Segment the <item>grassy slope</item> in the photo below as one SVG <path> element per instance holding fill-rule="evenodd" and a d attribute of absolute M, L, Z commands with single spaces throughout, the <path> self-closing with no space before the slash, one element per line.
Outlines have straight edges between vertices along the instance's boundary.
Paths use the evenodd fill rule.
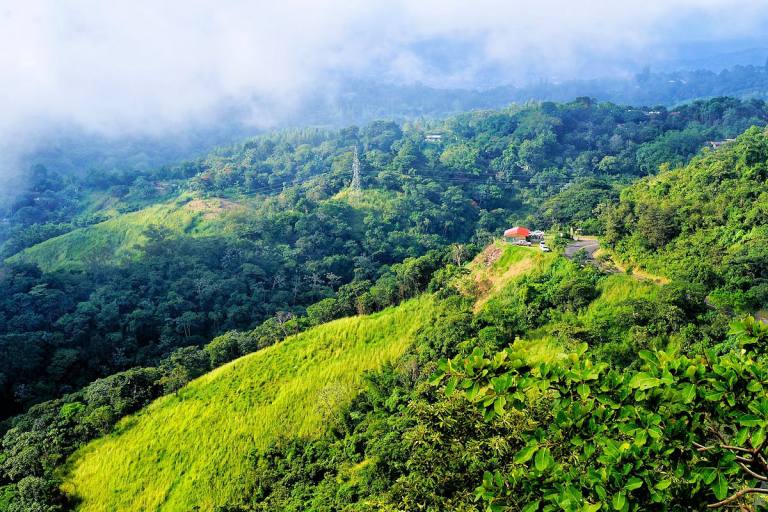
<path fill-rule="evenodd" d="M 629 299 L 651 299 L 655 297 L 661 286 L 669 281 L 641 279 L 634 275 L 616 273 L 607 276 L 598 283 L 598 295 L 589 306 L 578 312 L 561 312 L 552 318 L 543 326 L 529 332 L 523 337 L 514 341 L 513 345 L 530 363 L 551 362 L 565 356 L 564 344 L 569 341 L 563 338 L 561 330 L 563 324 L 578 326 L 589 326 L 621 313 L 617 308 L 621 303 Z M 470 277 L 480 284 L 476 311 L 478 312 L 502 290 L 526 273 L 542 271 L 556 262 L 559 257 L 553 253 L 543 253 L 537 248 L 518 247 L 500 242 L 496 242 L 480 253 L 470 265 L 473 270 Z M 488 258 L 497 259 L 489 265 Z M 494 248 L 503 250 L 500 254 Z"/>
<path fill-rule="evenodd" d="M 374 315 L 337 320 L 291 338 L 282 343 L 234 361 L 192 382 L 176 396 L 161 398 L 139 413 L 120 422 L 115 433 L 89 444 L 73 458 L 63 488 L 83 500 L 80 511 L 190 510 L 196 505 L 207 511 L 217 505 L 236 502 L 247 484 L 248 456 L 252 448 L 262 448 L 279 436 L 312 436 L 323 428 L 319 397 L 330 394 L 341 401 L 349 400 L 360 385 L 363 372 L 396 358 L 405 351 L 420 326 L 429 321 L 432 299 L 425 296 Z"/>
<path fill-rule="evenodd" d="M 541 268 L 553 262 L 556 257 L 554 253 L 545 253 L 536 247 L 527 247 L 515 246 L 501 240 L 497 240 L 476 256 L 469 266 L 471 274 L 460 283 L 460 289 L 477 297 L 475 312 L 479 311 L 488 300 L 516 278 L 536 268 Z"/>
<path fill-rule="evenodd" d="M 533 351 L 532 357 L 537 353 L 541 355 L 538 359 L 545 360 L 552 360 L 550 354 L 554 352 L 562 352 L 562 345 L 564 341 L 560 329 L 563 324 L 585 327 L 599 325 L 601 321 L 610 319 L 625 313 L 619 307 L 623 302 L 632 299 L 653 299 L 665 283 L 647 280 L 640 280 L 633 276 L 625 274 L 611 274 L 602 279 L 597 287 L 599 294 L 587 307 L 578 312 L 562 312 L 540 328 L 529 333 L 524 339 L 516 341 L 515 346 L 528 351 Z"/>
<path fill-rule="evenodd" d="M 594 257 L 597 258 L 607 257 L 609 261 L 619 272 L 626 273 L 631 266 L 631 275 L 638 280 L 643 280 L 655 282 L 657 284 L 668 284 L 672 281 L 668 277 L 651 273 L 647 269 L 639 267 L 622 260 L 616 253 L 616 252 L 606 248 L 602 247 L 594 253 Z"/>
<path fill-rule="evenodd" d="M 89 444 L 72 458 L 63 489 L 83 500 L 80 511 L 163 510 L 191 510 L 195 505 L 207 511 L 218 505 L 236 503 L 248 485 L 248 456 L 253 448 L 263 448 L 279 436 L 313 436 L 324 427 L 320 396 L 333 396 L 337 406 L 351 399 L 360 386 L 362 373 L 404 353 L 419 328 L 431 321 L 433 299 L 427 295 L 371 316 L 342 319 L 318 327 L 259 352 L 241 358 L 194 381 L 175 396 L 164 397 L 136 415 L 123 420 L 113 434 Z M 480 310 L 494 295 L 528 272 L 542 270 L 558 260 L 556 255 L 496 242 L 469 264 L 471 274 L 462 278 L 462 287 L 475 293 Z M 600 281 L 600 295 L 587 309 L 575 314 L 574 322 L 584 324 L 615 313 L 615 305 L 628 298 L 653 297 L 659 285 L 617 273 Z M 563 355 L 563 340 L 556 335 L 558 319 L 514 342 L 531 362 L 555 360 Z"/>
<path fill-rule="evenodd" d="M 551 362 L 564 355 L 563 339 L 557 334 L 561 324 L 566 321 L 573 325 L 587 325 L 599 322 L 602 317 L 611 317 L 617 314 L 617 305 L 629 299 L 653 298 L 658 292 L 659 285 L 666 284 L 666 280 L 654 280 L 638 279 L 636 275 L 612 274 L 601 280 L 598 286 L 599 295 L 588 307 L 579 312 L 563 312 L 545 325 L 528 333 L 522 338 L 514 341 L 513 346 L 521 352 L 529 362 Z M 479 312 L 500 292 L 527 273 L 543 271 L 560 257 L 553 253 L 544 253 L 535 247 L 526 247 L 514 246 L 503 241 L 496 241 L 475 257 L 469 265 L 471 272 L 468 276 L 462 277 L 458 287 L 467 293 L 471 293 L 477 297 L 474 311 Z"/>
<path fill-rule="evenodd" d="M 71 268 L 79 266 L 96 252 L 104 251 L 109 259 L 131 257 L 136 253 L 135 247 L 143 244 L 145 240 L 142 233 L 151 225 L 163 226 L 178 234 L 203 235 L 221 227 L 223 222 L 220 218 L 225 211 L 218 208 L 214 200 L 203 203 L 199 200 L 183 204 L 174 201 L 150 206 L 135 212 L 117 215 L 103 222 L 83 228 L 77 229 L 28 248 L 6 260 L 10 262 L 22 261 L 36 263 L 44 270 L 53 270 Z"/>
<path fill-rule="evenodd" d="M 260 200 L 250 198 L 239 198 L 235 201 L 219 198 L 197 199 L 191 194 L 184 194 L 171 200 L 151 205 L 134 212 L 121 214 L 116 211 L 110 197 L 92 196 L 89 212 L 101 214 L 110 219 L 84 228 L 80 228 L 32 246 L 7 259 L 8 262 L 24 262 L 35 263 L 44 270 L 48 271 L 81 267 L 90 258 L 100 255 L 109 261 L 132 257 L 138 254 L 137 248 L 145 243 L 143 232 L 151 225 L 162 226 L 177 234 L 200 236 L 225 231 L 245 216 L 259 215 Z M 352 198 L 347 189 L 327 201 L 348 202 L 360 212 L 359 228 L 363 229 L 362 216 L 375 211 L 377 215 L 390 216 L 395 214 L 397 194 L 374 190 L 367 190 Z"/>
<path fill-rule="evenodd" d="M 476 256 L 469 266 L 471 273 L 463 279 L 460 288 L 464 290 L 471 290 L 476 297 L 475 312 L 480 313 L 497 294 L 526 274 L 535 271 L 543 271 L 557 260 L 558 256 L 554 253 L 544 253 L 537 247 L 525 247 L 512 245 L 502 240 L 497 240 Z M 537 330 L 521 339 L 516 339 L 512 344 L 530 364 L 553 361 L 564 355 L 562 348 L 557 340 L 551 337 L 542 335 Z"/>

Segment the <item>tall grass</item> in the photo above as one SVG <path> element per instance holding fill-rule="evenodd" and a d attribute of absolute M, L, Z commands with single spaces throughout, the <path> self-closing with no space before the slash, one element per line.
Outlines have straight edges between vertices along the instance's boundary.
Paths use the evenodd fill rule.
<path fill-rule="evenodd" d="M 463 291 L 476 297 L 475 311 L 479 312 L 489 299 L 501 291 L 508 285 L 520 277 L 535 269 L 544 269 L 558 258 L 554 253 L 543 253 L 539 248 L 515 246 L 502 240 L 496 240 L 469 263 L 470 275 L 465 277 L 458 284 Z"/>
<path fill-rule="evenodd" d="M 651 281 L 643 280 L 624 274 L 612 274 L 601 280 L 598 286 L 600 294 L 580 316 L 585 323 L 602 315 L 615 314 L 614 310 L 619 303 L 631 299 L 653 299 L 658 293 L 661 287 L 656 283 Z"/>
<path fill-rule="evenodd" d="M 324 413 L 329 405 L 327 397 L 333 397 L 332 407 L 348 402 L 359 389 L 364 371 L 376 368 L 402 354 L 411 343 L 418 328 L 428 322 L 433 308 L 432 297 L 423 296 L 371 316 L 347 318 L 328 323 L 295 336 L 282 343 L 236 360 L 190 383 L 176 396 L 163 397 L 139 413 L 120 422 L 114 433 L 89 444 L 75 455 L 69 464 L 63 488 L 81 500 L 80 511 L 167 511 L 210 510 L 219 505 L 235 503 L 249 485 L 249 455 L 253 449 L 262 449 L 281 436 L 315 436 L 324 429 Z"/>

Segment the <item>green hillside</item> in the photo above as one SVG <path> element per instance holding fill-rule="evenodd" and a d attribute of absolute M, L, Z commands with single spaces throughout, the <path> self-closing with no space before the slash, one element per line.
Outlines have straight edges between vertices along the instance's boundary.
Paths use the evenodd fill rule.
<path fill-rule="evenodd" d="M 436 298 L 428 294 L 372 315 L 345 318 L 315 327 L 285 341 L 236 360 L 191 382 L 176 394 L 160 398 L 137 414 L 123 419 L 108 436 L 96 440 L 77 452 L 67 464 L 62 488 L 79 503 L 78 511 L 154 510 L 188 510 L 196 505 L 205 510 L 218 506 L 236 504 L 253 491 L 251 460 L 253 451 L 262 452 L 276 441 L 298 437 L 312 439 L 323 435 L 344 405 L 360 392 L 364 371 L 380 369 L 384 363 L 394 361 L 413 345 L 417 333 L 433 324 L 439 315 Z M 467 289 L 465 281 L 491 280 L 497 284 L 497 292 L 530 271 L 541 272 L 552 265 L 557 257 L 534 248 L 522 248 L 496 241 L 469 265 L 470 273 L 462 278 L 460 288 Z M 555 343 L 521 343 L 535 360 L 553 360 L 560 351 Z M 495 293 L 473 289 L 467 300 L 492 299 Z"/>
<path fill-rule="evenodd" d="M 768 190 L 768 133 L 753 127 L 736 140 L 696 158 L 687 166 L 665 171 L 656 176 L 642 180 L 624 190 L 619 203 L 605 213 L 606 234 L 605 241 L 623 258 L 653 272 L 699 285 L 709 292 L 711 304 L 734 310 L 754 310 L 768 305 Z"/>
<path fill-rule="evenodd" d="M 136 257 L 140 254 L 140 248 L 146 241 L 145 231 L 151 226 L 162 227 L 177 235 L 199 236 L 216 232 L 221 226 L 221 222 L 216 222 L 223 214 L 240 206 L 220 199 L 198 200 L 187 199 L 153 205 L 137 211 L 118 215 L 106 221 L 90 226 L 76 229 L 67 233 L 47 240 L 24 250 L 8 259 L 8 263 L 21 262 L 34 263 L 46 271 L 79 268 L 86 262 L 98 256 L 105 261 L 118 261 L 122 259 Z"/>
<path fill-rule="evenodd" d="M 301 316 L 309 305 L 352 289 L 366 289 L 398 262 L 458 243 L 482 247 L 510 225 L 522 224 L 534 227 L 573 224 L 587 233 L 600 231 L 593 212 L 601 202 L 613 200 L 621 187 L 667 163 L 685 163 L 710 140 L 722 140 L 768 119 L 768 108 L 764 103 L 715 98 L 652 114 L 646 109 L 580 99 L 566 104 L 535 103 L 414 123 L 375 122 L 365 126 L 334 130 L 304 128 L 265 134 L 190 161 L 137 172 L 98 168 L 75 176 L 38 165 L 29 172 L 28 185 L 0 221 L 0 287 L 7 291 L 0 299 L 0 421 L 84 387 L 96 379 L 137 367 L 155 366 L 177 348 L 202 344 L 229 330 L 250 330 L 282 311 Z M 353 167 L 360 170 L 360 190 L 350 194 Z M 441 134 L 438 143 L 427 136 Z"/>
<path fill-rule="evenodd" d="M 430 321 L 432 298 L 425 296 L 370 316 L 347 318 L 328 323 L 226 365 L 192 382 L 175 396 L 163 397 L 138 414 L 120 421 L 114 433 L 87 446 L 74 457 L 64 488 L 83 502 L 79 509 L 84 511 L 189 510 L 196 506 L 208 511 L 214 506 L 237 502 L 248 488 L 248 456 L 253 448 L 263 448 L 281 436 L 317 436 L 326 428 L 327 414 L 350 400 L 360 387 L 363 373 L 395 359 L 411 344 L 418 329 Z"/>
<path fill-rule="evenodd" d="M 241 498 L 235 511 L 374 510 L 450 510 L 473 511 L 564 510 L 576 512 L 585 510 L 646 510 L 667 499 L 673 510 L 702 510 L 731 485 L 736 488 L 744 482 L 731 468 L 727 482 L 713 492 L 697 484 L 710 461 L 698 458 L 685 439 L 706 437 L 703 411 L 715 415 L 708 403 L 711 389 L 696 397 L 690 372 L 702 372 L 701 386 L 718 385 L 701 353 L 723 339 L 718 316 L 704 312 L 702 297 L 676 283 L 661 284 L 626 274 L 607 274 L 531 248 L 492 244 L 469 264 L 469 274 L 446 268 L 460 277 L 436 294 L 446 314 L 423 329 L 409 358 L 433 373 L 436 359 L 442 357 L 428 383 L 425 375 L 414 382 L 402 368 L 384 368 L 369 378 L 369 384 L 345 413 L 344 428 L 330 431 L 316 439 L 280 439 L 252 455 L 253 488 Z M 745 408 L 742 402 L 737 407 L 717 409 L 719 422 Z M 680 400 L 681 385 L 692 412 Z M 709 353 L 710 361 L 719 361 L 716 351 Z"/>
<path fill-rule="evenodd" d="M 756 454 L 768 414 L 736 432 L 733 425 L 762 390 L 763 361 L 755 363 L 756 384 L 739 382 L 723 408 L 722 371 L 746 376 L 761 335 L 752 323 L 728 333 L 734 311 L 757 309 L 766 304 L 766 135 L 756 128 L 716 151 L 700 151 L 703 144 L 765 118 L 765 105 L 716 100 L 661 114 L 582 99 L 566 105 L 542 104 L 465 115 L 427 125 L 383 123 L 336 132 L 312 131 L 270 135 L 141 177 L 104 175 L 80 186 L 44 172 L 12 218 L 3 252 L 12 259 L 0 269 L 0 413 L 3 417 L 0 462 L 0 510 L 207 510 L 226 505 L 228 511 L 383 510 L 574 510 L 643 510 L 667 501 L 682 510 L 701 508 L 752 482 L 719 453 L 692 452 L 693 443 L 718 443 L 701 419 L 713 417 L 723 437 Z M 476 254 L 506 227 L 517 224 L 559 232 L 570 226 L 602 235 L 625 269 L 560 256 L 565 237 L 551 238 L 553 253 L 496 242 Z M 618 198 L 620 188 L 661 167 L 660 176 L 643 178 Z M 632 264 L 667 278 L 651 283 Z M 359 170 L 361 191 L 350 188 L 351 169 Z M 724 466 L 720 476 L 700 469 Z"/>
<path fill-rule="evenodd" d="M 226 365 L 190 383 L 175 396 L 165 396 L 137 414 L 121 421 L 112 434 L 91 443 L 74 455 L 67 466 L 63 489 L 79 502 L 78 510 L 91 511 L 212 509 L 218 506 L 242 504 L 245 498 L 259 492 L 252 459 L 280 443 L 301 438 L 311 443 L 329 434 L 328 423 L 360 392 L 364 370 L 379 370 L 384 362 L 395 360 L 416 342 L 416 333 L 422 333 L 416 353 L 426 353 L 425 338 L 440 343 L 456 335 L 450 332 L 451 318 L 476 318 L 480 325 L 495 325 L 507 331 L 506 318 L 518 323 L 522 308 L 535 308 L 545 314 L 511 329 L 519 335 L 510 348 L 530 365 L 561 362 L 574 340 L 562 328 L 600 333 L 615 351 L 634 342 L 618 318 L 637 301 L 655 299 L 660 286 L 625 275 L 601 277 L 593 270 L 578 267 L 552 253 L 495 242 L 482 251 L 450 284 L 464 297 L 454 315 L 439 312 L 455 310 L 450 299 L 426 295 L 373 315 L 342 319 L 325 324 Z M 345 462 L 338 470 L 350 477 L 375 462 L 371 459 Z M 577 310 L 553 308 L 553 304 L 573 304 L 578 304 Z M 570 290 L 561 298 L 549 297 L 556 290 Z M 469 317 L 455 315 L 467 307 Z"/>
<path fill-rule="evenodd" d="M 752 409 L 765 391 L 753 382 L 731 409 L 711 403 L 723 365 L 752 365 L 752 352 L 731 353 L 722 328 L 722 316 L 706 311 L 701 294 L 679 283 L 661 284 L 623 273 L 611 274 L 539 250 L 494 242 L 462 268 L 451 264 L 436 273 L 426 294 L 375 314 L 339 319 L 313 328 L 216 369 L 120 421 L 111 433 L 84 446 L 59 470 L 64 490 L 79 511 L 168 510 L 229 510 L 239 512 L 326 510 L 456 510 L 478 512 L 493 504 L 499 510 L 540 510 L 534 503 L 576 512 L 587 502 L 593 511 L 608 500 L 615 510 L 640 510 L 664 500 L 697 510 L 750 482 L 729 466 L 721 483 L 699 485 L 713 462 L 691 450 L 690 439 L 706 441 L 713 419 L 725 425 Z"/>

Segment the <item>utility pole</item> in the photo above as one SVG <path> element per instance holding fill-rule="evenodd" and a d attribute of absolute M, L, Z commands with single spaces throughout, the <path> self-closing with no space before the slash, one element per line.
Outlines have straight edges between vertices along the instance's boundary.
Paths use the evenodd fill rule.
<path fill-rule="evenodd" d="M 357 145 L 355 145 L 354 150 L 352 166 L 352 180 L 350 186 L 351 191 L 354 196 L 358 196 L 361 189 L 361 184 L 360 171 L 361 169 Z"/>

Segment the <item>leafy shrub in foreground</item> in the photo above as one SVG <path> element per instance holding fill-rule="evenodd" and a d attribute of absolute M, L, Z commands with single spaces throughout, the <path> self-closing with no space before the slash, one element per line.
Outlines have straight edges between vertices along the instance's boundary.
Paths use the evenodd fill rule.
<path fill-rule="evenodd" d="M 768 477 L 765 454 L 768 422 L 768 360 L 760 354 L 768 337 L 768 328 L 748 321 L 735 324 L 731 334 L 740 346 L 721 355 L 714 350 L 699 358 L 676 357 L 661 351 L 642 351 L 639 355 L 643 362 L 641 370 L 622 372 L 592 361 L 583 345 L 565 361 L 528 367 L 510 348 L 487 357 L 478 349 L 468 356 L 441 361 L 432 382 L 445 382 L 446 395 L 459 390 L 491 420 L 506 415 L 510 409 L 524 409 L 531 396 L 544 396 L 550 401 L 550 416 L 525 432 L 510 470 L 486 473 L 476 492 L 487 503 L 489 511 L 513 510 L 621 511 L 654 509 L 692 510 L 731 505 L 752 506 L 754 494 L 767 494 L 759 485 Z"/>

